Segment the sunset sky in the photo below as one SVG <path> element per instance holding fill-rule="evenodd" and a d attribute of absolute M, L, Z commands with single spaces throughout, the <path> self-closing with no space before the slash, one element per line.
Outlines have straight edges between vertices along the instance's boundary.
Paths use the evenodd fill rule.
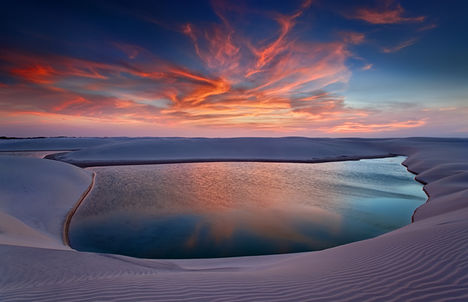
<path fill-rule="evenodd" d="M 241 136 L 319 136 L 342 137 L 352 136 L 375 137 L 398 136 L 468 136 L 468 40 L 465 36 L 468 29 L 468 1 L 324 1 L 237 1 L 11 1 L 3 3 L 0 18 L 0 136 L 203 136 L 218 137 Z"/>

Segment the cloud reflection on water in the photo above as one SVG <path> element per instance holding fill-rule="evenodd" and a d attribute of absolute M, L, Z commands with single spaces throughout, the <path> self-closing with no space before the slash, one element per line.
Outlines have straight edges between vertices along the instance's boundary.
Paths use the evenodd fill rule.
<path fill-rule="evenodd" d="M 79 209 L 72 221 L 70 238 L 73 246 L 79 249 L 115 252 L 143 257 L 172 257 L 177 258 L 231 256 L 313 250 L 321 249 L 374 236 L 409 223 L 412 211 L 426 199 L 421 187 L 400 164 L 402 157 L 354 162 L 344 162 L 316 164 L 260 163 L 203 163 L 107 167 L 91 168 L 97 173 L 96 184 L 89 197 Z"/>

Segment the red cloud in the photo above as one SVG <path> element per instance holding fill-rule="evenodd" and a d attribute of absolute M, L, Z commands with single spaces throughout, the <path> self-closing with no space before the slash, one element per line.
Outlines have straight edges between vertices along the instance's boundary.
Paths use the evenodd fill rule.
<path fill-rule="evenodd" d="M 17 67 L 10 70 L 11 74 L 25 79 L 31 82 L 41 84 L 49 84 L 54 82 L 50 79 L 58 73 L 49 65 L 34 64 L 26 65 L 28 66 Z"/>
<path fill-rule="evenodd" d="M 75 104 L 81 104 L 92 103 L 79 95 L 78 97 L 65 101 L 57 105 L 52 108 L 55 111 L 62 111 L 67 108 Z"/>

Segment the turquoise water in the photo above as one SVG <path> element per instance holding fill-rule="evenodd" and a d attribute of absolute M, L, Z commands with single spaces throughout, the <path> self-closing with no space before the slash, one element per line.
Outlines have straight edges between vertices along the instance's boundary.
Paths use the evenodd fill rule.
<path fill-rule="evenodd" d="M 69 237 L 72 247 L 79 250 L 120 254 L 146 258 L 195 258 L 241 256 L 296 252 L 319 250 L 373 237 L 409 224 L 414 209 L 427 200 L 421 186 L 402 165 L 403 157 L 314 164 L 231 162 L 99 167 L 89 169 L 96 172 L 96 183 L 89 196 L 78 209 L 71 222 Z"/>

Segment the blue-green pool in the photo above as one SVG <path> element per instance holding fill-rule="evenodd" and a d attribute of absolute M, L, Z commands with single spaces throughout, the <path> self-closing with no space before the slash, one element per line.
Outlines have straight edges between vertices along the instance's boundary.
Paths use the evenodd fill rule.
<path fill-rule="evenodd" d="M 413 210 L 427 200 L 421 186 L 402 165 L 403 157 L 311 164 L 287 163 L 226 162 L 97 167 L 88 169 L 96 171 L 96 183 L 90 194 L 78 209 L 71 222 L 69 237 L 72 247 L 79 250 L 120 254 L 146 258 L 195 258 L 241 256 L 297 252 L 319 250 L 377 236 L 410 223 Z"/>

